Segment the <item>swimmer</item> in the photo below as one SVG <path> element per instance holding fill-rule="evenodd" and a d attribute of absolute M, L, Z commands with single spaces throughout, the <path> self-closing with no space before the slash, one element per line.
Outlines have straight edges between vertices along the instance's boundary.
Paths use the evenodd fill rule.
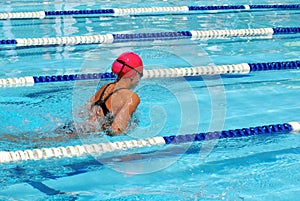
<path fill-rule="evenodd" d="M 118 57 L 112 64 L 112 72 L 117 75 L 117 81 L 103 85 L 89 100 L 86 105 L 87 108 L 89 108 L 89 119 L 91 130 L 94 131 L 102 130 L 106 131 L 108 135 L 119 135 L 125 132 L 128 127 L 131 118 L 133 113 L 134 113 L 140 102 L 140 98 L 136 93 L 132 91 L 138 84 L 140 80 L 143 75 L 143 64 L 141 58 L 136 54 L 132 52 L 125 52 Z"/>
<path fill-rule="evenodd" d="M 123 134 L 127 130 L 133 113 L 134 113 L 140 102 L 140 98 L 136 93 L 132 91 L 138 84 L 143 74 L 143 64 L 141 58 L 136 54 L 132 52 L 125 52 L 118 57 L 112 64 L 112 70 L 117 76 L 117 80 L 113 82 L 104 85 L 92 96 L 84 107 L 89 111 L 88 117 L 89 123 L 87 130 L 84 125 L 83 127 L 84 132 L 76 132 L 81 129 L 80 123 L 76 123 L 71 121 L 53 130 L 54 133 L 59 134 L 66 134 L 50 137 L 39 137 L 35 139 L 31 137 L 29 139 L 27 133 L 21 136 L 5 135 L 1 136 L 1 139 L 5 139 L 9 141 L 16 142 L 24 141 L 24 143 L 30 142 L 63 141 L 67 141 L 71 138 L 79 138 L 78 134 L 84 135 L 84 133 L 103 131 L 112 136 Z"/>

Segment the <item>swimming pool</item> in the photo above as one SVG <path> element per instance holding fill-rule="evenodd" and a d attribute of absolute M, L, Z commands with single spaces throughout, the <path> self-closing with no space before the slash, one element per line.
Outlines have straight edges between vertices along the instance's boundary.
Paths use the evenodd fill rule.
<path fill-rule="evenodd" d="M 296 200 L 299 196 L 299 136 L 283 133 L 224 139 L 162 146 L 154 146 L 107 153 L 100 156 L 95 154 L 69 158 L 55 158 L 1 163 L 1 179 L 0 200 L 208 200 Z M 46 137 L 57 137 L 53 130 L 68 121 L 76 118 L 76 112 L 97 89 L 110 80 L 82 80 L 59 82 L 36 83 L 32 86 L 10 86 L 0 87 L 1 144 L 0 151 L 12 151 L 92 144 L 142 139 L 158 136 L 181 135 L 284 123 L 299 120 L 299 69 L 252 72 L 248 74 L 230 74 L 209 76 L 184 76 L 143 79 L 136 90 L 141 99 L 141 104 L 136 112 L 132 127 L 126 136 L 112 137 L 96 134 L 73 139 L 45 140 Z M 214 39 L 194 40 L 183 38 L 176 40 L 137 40 L 108 44 L 20 46 L 13 44 L 0 45 L 1 65 L 0 78 L 8 78 L 28 76 L 65 75 L 109 72 L 112 61 L 123 51 L 134 51 L 141 55 L 147 70 L 202 66 L 290 61 L 300 60 L 299 34 L 281 34 L 272 36 L 224 37 Z M 197 30 L 227 30 L 283 27 L 299 27 L 299 10 L 268 10 L 242 11 L 179 13 L 169 13 L 116 16 L 107 15 L 46 17 L 42 19 L 27 19 L 1 20 L 0 40 L 25 38 L 66 37 L 105 34 L 121 34 L 175 32 Z M 63 1 L 45 2 L 34 1 L 12 1 L 8 4 L 1 2 L 1 12 L 19 12 L 36 11 L 74 10 L 171 6 L 228 5 L 287 4 L 297 4 L 297 1 L 241 1 L 234 4 L 228 1 L 205 2 L 201 1 L 160 1 L 135 2 L 95 1 L 89 3 L 79 0 L 69 4 Z"/>

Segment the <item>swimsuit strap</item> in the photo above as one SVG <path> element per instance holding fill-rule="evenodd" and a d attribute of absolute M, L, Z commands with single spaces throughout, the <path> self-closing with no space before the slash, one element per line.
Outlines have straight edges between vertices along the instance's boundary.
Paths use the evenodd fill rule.
<path fill-rule="evenodd" d="M 107 89 L 112 83 L 110 83 L 106 85 L 106 86 L 103 90 L 98 100 L 98 101 L 95 102 L 95 105 L 99 105 L 96 103 L 101 102 L 105 92 Z"/>
<path fill-rule="evenodd" d="M 107 85 L 102 92 L 101 96 L 100 97 L 92 106 L 93 106 L 97 105 L 101 107 L 103 112 L 104 116 L 107 116 L 108 112 L 109 114 L 110 112 L 107 107 L 105 103 L 106 103 L 106 102 L 112 95 L 120 90 L 124 89 L 128 89 L 126 88 L 120 88 L 116 89 L 110 93 L 102 100 L 104 93 L 110 84 L 113 84 L 111 83 Z"/>
<path fill-rule="evenodd" d="M 102 100 L 103 97 L 106 90 L 112 83 L 110 83 L 107 85 L 106 86 L 102 92 L 99 98 L 96 102 L 93 103 L 92 107 L 96 105 L 100 106 L 102 109 L 105 116 L 106 116 L 107 112 L 108 114 L 109 112 L 105 104 Z"/>

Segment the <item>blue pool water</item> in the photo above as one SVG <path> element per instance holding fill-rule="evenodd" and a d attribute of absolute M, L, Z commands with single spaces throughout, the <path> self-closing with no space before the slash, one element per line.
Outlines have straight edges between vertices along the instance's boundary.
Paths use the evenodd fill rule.
<path fill-rule="evenodd" d="M 256 136 L 226 139 L 189 144 L 145 148 L 95 157 L 87 156 L 76 158 L 54 159 L 8 163 L 0 164 L 0 200 L 298 200 L 300 193 L 299 157 L 300 149 L 300 137 L 297 133 Z M 58 137 L 52 130 L 75 118 L 74 114 L 105 81 L 83 81 L 39 84 L 29 87 L 15 87 L 0 88 L 0 151 L 12 151 L 48 147 L 54 147 L 115 141 L 231 129 L 295 121 L 299 121 L 300 70 L 295 70 L 255 72 L 247 75 L 233 75 L 175 78 L 143 79 L 136 90 L 142 100 L 134 116 L 133 125 L 126 136 L 110 137 L 96 133 L 81 138 L 56 140 L 44 140 L 48 137 Z M 124 51 L 134 51 L 141 55 L 146 69 L 181 67 L 215 64 L 231 64 L 299 60 L 300 54 L 299 34 L 275 36 L 271 38 L 230 38 L 222 40 L 192 41 L 188 40 L 120 43 L 114 44 L 15 48 L 4 46 L 0 47 L 0 78 L 31 76 L 103 72 L 110 71 L 110 65 L 115 58 Z M 168 15 L 107 17 L 60 17 L 41 20 L 35 19 L 0 21 L 0 39 L 8 39 L 38 37 L 54 37 L 122 33 L 254 28 L 271 27 L 299 27 L 300 10 L 284 11 L 269 11 Z M 234 4 L 229 1 L 123 1 L 94 1 L 90 3 L 79 0 L 69 3 L 60 0 L 54 1 L 33 1 L 12 1 L 8 3 L 0 2 L 1 12 L 117 8 L 132 7 Z M 296 0 L 284 1 L 270 1 L 240 1 L 235 4 L 297 4 Z"/>

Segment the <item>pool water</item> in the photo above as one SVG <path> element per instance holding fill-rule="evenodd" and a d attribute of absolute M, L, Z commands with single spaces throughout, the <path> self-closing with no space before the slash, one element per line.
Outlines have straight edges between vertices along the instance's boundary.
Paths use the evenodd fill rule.
<path fill-rule="evenodd" d="M 150 147 L 96 156 L 7 163 L 0 164 L 0 200 L 298 200 L 300 193 L 300 156 L 300 134 L 295 133 L 244 137 L 157 147 Z M 98 80 L 37 84 L 33 86 L 0 88 L 0 143 L 0 151 L 13 151 L 49 147 L 54 147 L 148 138 L 148 137 L 186 134 L 299 121 L 300 70 L 290 70 L 255 72 L 245 75 L 233 75 L 142 79 L 136 90 L 142 100 L 136 112 L 126 136 L 110 137 L 97 133 L 70 139 L 64 136 L 60 141 L 47 138 L 59 136 L 53 131 L 58 127 L 76 118 L 76 113 L 101 85 L 107 82 Z M 112 61 L 124 51 L 134 51 L 142 57 L 146 69 L 166 68 L 245 63 L 255 63 L 299 60 L 300 54 L 299 34 L 267 37 L 232 38 L 198 41 L 180 40 L 117 43 L 113 44 L 14 48 L 10 46 L 0 46 L 0 78 L 28 76 L 57 75 L 79 73 L 109 72 Z M 0 39 L 8 39 L 38 37 L 54 37 L 105 34 L 110 33 L 127 33 L 224 29 L 234 29 L 272 27 L 299 27 L 300 10 L 266 10 L 251 12 L 231 12 L 198 14 L 130 16 L 74 17 L 70 16 L 46 19 L 6 20 L 0 21 L 1 32 Z M 89 2 L 77 0 L 70 4 L 60 0 L 54 1 L 33 1 L 11 1 L 7 4 L 1 1 L 1 12 L 119 8 L 132 7 L 234 4 L 229 1 L 133 1 L 97 1 Z M 284 2 L 282 1 L 239 1 L 234 5 L 253 4 L 275 4 Z M 289 0 L 283 4 L 298 4 L 296 0 Z"/>

